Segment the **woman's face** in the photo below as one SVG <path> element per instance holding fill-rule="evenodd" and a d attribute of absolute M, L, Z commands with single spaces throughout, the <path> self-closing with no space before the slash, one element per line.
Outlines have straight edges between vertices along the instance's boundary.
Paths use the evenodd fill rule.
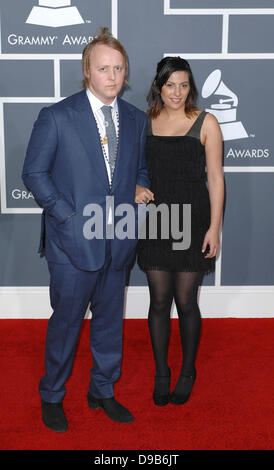
<path fill-rule="evenodd" d="M 170 109 L 177 110 L 185 107 L 185 103 L 188 96 L 190 90 L 190 86 L 189 81 L 188 72 L 184 71 L 174 71 L 169 77 L 167 81 L 163 86 L 161 90 L 161 97 L 163 101 L 165 107 Z"/>

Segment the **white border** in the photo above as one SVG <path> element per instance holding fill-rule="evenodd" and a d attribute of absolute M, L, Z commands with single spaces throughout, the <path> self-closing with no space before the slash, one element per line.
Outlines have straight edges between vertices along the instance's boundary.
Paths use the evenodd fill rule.
<path fill-rule="evenodd" d="M 170 8 L 170 0 L 164 0 L 164 14 L 167 15 L 220 15 L 224 14 L 239 15 L 265 15 L 274 14 L 274 8 L 241 8 L 243 7 L 237 8 L 197 8 L 193 9 L 189 8 Z"/>
<path fill-rule="evenodd" d="M 247 58 L 248 55 L 251 59 L 262 58 L 266 59 L 270 58 L 274 58 L 274 54 L 242 54 L 228 53 L 229 29 L 229 15 L 274 15 L 274 8 L 203 8 L 198 8 L 194 9 L 188 8 L 170 8 L 170 0 L 164 0 L 164 15 L 208 15 L 223 16 L 222 33 L 222 54 L 184 54 L 184 58 L 201 58 L 211 59 L 214 58 Z M 167 55 L 183 55 L 181 54 L 164 54 Z"/>
<path fill-rule="evenodd" d="M 274 318 L 274 286 L 202 286 L 199 291 L 199 304 L 201 312 L 203 318 Z M 48 319 L 52 312 L 49 299 L 49 287 L 0 287 L 0 319 Z M 148 287 L 144 286 L 130 286 L 126 289 L 124 318 L 147 318 L 149 306 L 149 294 Z M 175 306 L 173 306 L 171 316 L 176 318 L 177 314 Z M 87 311 L 86 318 L 90 318 L 90 313 Z"/>
<path fill-rule="evenodd" d="M 111 29 L 113 36 L 117 38 L 118 36 L 118 0 L 112 0 L 111 9 L 112 20 Z"/>

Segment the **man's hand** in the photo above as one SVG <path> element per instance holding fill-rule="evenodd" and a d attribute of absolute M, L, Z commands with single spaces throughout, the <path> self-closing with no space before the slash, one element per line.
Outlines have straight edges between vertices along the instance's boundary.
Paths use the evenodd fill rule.
<path fill-rule="evenodd" d="M 136 183 L 135 202 L 135 203 L 144 204 L 146 204 L 152 200 L 154 200 L 154 195 L 149 189 L 144 187 L 137 184 Z"/>

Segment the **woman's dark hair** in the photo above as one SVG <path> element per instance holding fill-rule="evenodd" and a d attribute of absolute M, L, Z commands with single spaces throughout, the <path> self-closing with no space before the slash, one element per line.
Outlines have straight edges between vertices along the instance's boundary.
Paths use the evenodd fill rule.
<path fill-rule="evenodd" d="M 161 90 L 163 86 L 168 80 L 172 73 L 178 71 L 186 71 L 188 75 L 190 87 L 190 91 L 186 100 L 185 107 L 186 116 L 190 116 L 198 109 L 196 106 L 196 101 L 198 93 L 192 72 L 188 62 L 180 57 L 166 57 L 157 64 L 157 72 L 147 96 L 147 101 L 149 106 L 148 115 L 155 119 L 159 115 L 164 105 L 161 96 Z"/>

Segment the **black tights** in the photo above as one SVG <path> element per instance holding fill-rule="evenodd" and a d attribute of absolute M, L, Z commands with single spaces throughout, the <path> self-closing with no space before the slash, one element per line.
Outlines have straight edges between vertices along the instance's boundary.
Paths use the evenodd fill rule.
<path fill-rule="evenodd" d="M 197 301 L 197 294 L 202 275 L 198 272 L 176 272 L 149 270 L 147 274 L 150 296 L 150 305 L 148 319 L 149 329 L 152 345 L 156 368 L 156 375 L 163 376 L 167 376 L 169 372 L 167 361 L 170 330 L 170 310 L 174 298 L 178 314 L 183 360 L 180 375 L 188 376 L 193 375 L 195 368 L 195 361 L 200 334 L 201 322 L 201 316 Z"/>

